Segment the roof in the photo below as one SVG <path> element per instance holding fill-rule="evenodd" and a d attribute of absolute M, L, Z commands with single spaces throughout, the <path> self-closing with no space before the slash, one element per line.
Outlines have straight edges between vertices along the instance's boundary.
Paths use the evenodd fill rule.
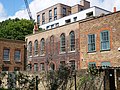
<path fill-rule="evenodd" d="M 0 41 L 10 42 L 19 43 L 25 43 L 25 41 L 20 40 L 16 40 L 10 39 L 0 38 Z"/>

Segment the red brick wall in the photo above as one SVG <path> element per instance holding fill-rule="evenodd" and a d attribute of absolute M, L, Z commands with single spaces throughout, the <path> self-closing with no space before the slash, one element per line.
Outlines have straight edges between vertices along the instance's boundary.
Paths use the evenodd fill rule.
<path fill-rule="evenodd" d="M 0 39 L 0 64 L 4 66 L 5 67 L 9 67 L 9 71 L 14 71 L 14 67 L 18 67 L 21 69 L 19 70 L 24 70 L 24 46 L 25 42 L 23 41 L 17 41 L 5 39 Z M 3 61 L 3 52 L 4 48 L 6 48 L 10 49 L 10 61 Z M 21 61 L 19 62 L 15 62 L 14 59 L 14 53 L 17 48 L 18 51 L 19 49 L 21 53 L 20 57 Z M 3 68 L 0 68 L 0 72 L 2 69 Z"/>
<path fill-rule="evenodd" d="M 119 53 L 118 49 L 120 46 L 120 24 L 119 26 L 120 22 L 120 12 L 119 12 L 105 16 L 90 20 L 83 22 L 80 23 L 80 50 L 82 54 L 83 58 L 83 61 L 81 63 L 81 68 L 86 68 L 88 64 L 88 62 L 92 62 L 94 61 L 99 66 L 102 64 L 100 63 L 104 61 L 108 61 L 110 62 L 112 66 L 116 67 L 119 66 L 120 68 L 120 51 Z M 101 51 L 100 48 L 100 32 L 104 30 L 109 30 L 110 32 L 110 51 Z M 88 53 L 88 34 L 96 34 L 96 52 L 90 53 Z"/>
<path fill-rule="evenodd" d="M 46 45 L 45 50 L 45 56 L 40 56 L 40 49 L 39 49 L 38 56 L 34 56 L 34 54 L 31 59 L 32 59 L 32 64 L 33 66 L 36 61 L 38 63 L 38 67 L 39 66 L 41 62 L 45 62 L 46 65 L 46 61 L 48 58 L 49 62 L 49 65 L 52 61 L 55 65 L 55 69 L 57 69 L 59 67 L 60 61 L 65 61 L 67 63 L 71 60 L 75 60 L 76 62 L 76 68 L 79 69 L 80 60 L 79 49 L 79 28 L 78 30 L 79 26 L 78 23 L 75 23 L 73 24 L 66 25 L 62 27 L 56 28 L 55 29 L 40 33 L 26 37 L 28 40 L 27 44 L 28 43 L 30 42 L 28 41 L 32 41 L 33 43 L 33 53 L 34 51 L 34 42 L 37 38 L 39 42 L 39 44 L 38 42 L 39 46 L 38 44 L 39 48 L 40 48 L 40 40 L 43 38 L 45 38 L 45 44 L 46 42 L 45 47 Z M 70 39 L 69 41 L 70 37 L 69 34 L 72 30 L 73 31 L 75 32 L 76 46 L 75 46 L 76 48 L 76 52 L 70 52 L 70 46 L 69 48 L 70 43 L 69 45 L 70 41 L 69 43 Z M 66 52 L 64 53 L 60 53 L 60 35 L 63 33 L 65 33 L 66 43 Z M 53 34 L 54 38 L 54 46 L 50 46 L 50 38 Z M 54 53 L 51 52 L 51 50 L 54 52 Z M 30 60 L 29 56 L 28 59 L 29 60 Z M 49 55 L 51 55 L 52 53 L 52 56 Z M 77 27 L 74 27 L 75 26 Z"/>

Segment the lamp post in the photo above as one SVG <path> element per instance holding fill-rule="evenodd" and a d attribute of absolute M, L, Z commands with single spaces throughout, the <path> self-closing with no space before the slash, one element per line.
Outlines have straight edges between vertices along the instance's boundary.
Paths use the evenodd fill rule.
<path fill-rule="evenodd" d="M 36 90 L 38 90 L 38 76 L 36 76 Z"/>
<path fill-rule="evenodd" d="M 74 69 L 73 74 L 75 86 L 75 90 L 77 90 L 76 81 L 76 71 Z"/>

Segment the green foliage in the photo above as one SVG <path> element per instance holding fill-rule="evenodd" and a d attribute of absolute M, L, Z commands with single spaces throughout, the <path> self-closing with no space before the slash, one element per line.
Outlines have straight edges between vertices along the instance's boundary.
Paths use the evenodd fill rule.
<path fill-rule="evenodd" d="M 49 88 L 49 90 L 58 90 L 58 88 L 64 88 L 64 90 L 66 90 L 69 78 L 70 78 L 71 74 L 71 70 L 68 66 L 64 65 L 66 66 L 62 65 L 61 66 L 58 70 L 54 71 L 49 71 L 47 74 L 47 85 Z"/>
<path fill-rule="evenodd" d="M 17 19 L 11 19 L 1 22 L 0 23 L 0 38 L 12 39 L 17 40 L 24 40 L 25 39 L 25 35 L 31 34 L 33 30 L 33 22 L 29 20 L 23 19 L 19 20 L 21 19 L 15 18 Z"/>

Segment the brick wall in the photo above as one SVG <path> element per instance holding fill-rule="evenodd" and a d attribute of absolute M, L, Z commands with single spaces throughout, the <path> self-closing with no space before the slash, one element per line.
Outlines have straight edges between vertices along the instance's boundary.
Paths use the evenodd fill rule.
<path fill-rule="evenodd" d="M 49 61 L 49 65 L 52 61 L 55 65 L 55 69 L 57 69 L 59 67 L 60 61 L 65 61 L 67 63 L 72 60 L 75 60 L 76 62 L 76 68 L 79 68 L 79 63 L 80 65 L 79 59 L 79 55 L 80 57 L 79 52 L 79 25 L 78 23 L 75 23 L 67 25 L 57 28 L 47 31 L 33 35 L 28 36 L 26 37 L 27 41 L 27 45 L 29 42 L 30 41 L 32 41 L 33 48 L 32 51 L 33 51 L 32 53 L 34 52 L 34 42 L 37 38 L 38 42 L 38 56 L 34 56 L 34 54 L 32 54 L 32 57 L 33 58 L 29 58 L 28 56 L 28 60 L 32 59 L 31 60 L 33 66 L 35 64 L 33 63 L 38 63 L 38 67 L 39 66 L 41 65 L 39 64 L 44 62 L 47 66 L 46 61 L 47 58 Z M 76 49 L 75 52 L 70 52 L 70 40 L 69 40 L 70 38 L 69 33 L 72 31 L 76 32 L 75 33 L 75 39 L 76 47 L 75 45 Z M 66 43 L 66 52 L 64 53 L 60 53 L 60 35 L 63 33 L 65 33 Z M 40 56 L 40 41 L 43 37 L 45 40 L 45 56 Z M 53 46 L 50 46 L 50 38 L 53 34 L 54 38 L 54 42 Z M 51 52 L 53 51 L 54 53 Z M 46 65 L 45 67 L 47 67 Z"/>
<path fill-rule="evenodd" d="M 21 69 L 19 70 L 24 70 L 24 46 L 25 42 L 23 41 L 17 41 L 5 39 L 0 39 L 0 62 L 1 66 L 0 71 L 2 70 L 2 67 L 9 67 L 9 71 L 14 71 L 14 68 L 17 67 Z M 10 50 L 9 57 L 10 55 L 9 59 L 11 60 L 7 61 L 4 61 L 3 58 L 3 52 L 4 48 L 6 48 Z M 14 57 L 15 50 L 20 50 L 20 62 L 15 62 Z"/>
<path fill-rule="evenodd" d="M 113 67 L 120 67 L 120 51 L 119 53 L 118 49 L 120 46 L 120 24 L 119 26 L 120 20 L 120 12 L 119 12 L 112 14 L 101 17 L 100 17 L 86 21 L 82 22 L 80 22 L 80 50 L 82 54 L 81 68 L 86 68 L 89 62 L 96 62 L 97 66 L 101 66 L 101 62 L 108 61 L 110 62 Z M 104 30 L 109 30 L 110 34 L 110 50 L 108 51 L 101 51 L 100 48 L 100 32 Z M 96 51 L 92 53 L 88 53 L 88 34 L 95 34 L 96 36 Z"/>

